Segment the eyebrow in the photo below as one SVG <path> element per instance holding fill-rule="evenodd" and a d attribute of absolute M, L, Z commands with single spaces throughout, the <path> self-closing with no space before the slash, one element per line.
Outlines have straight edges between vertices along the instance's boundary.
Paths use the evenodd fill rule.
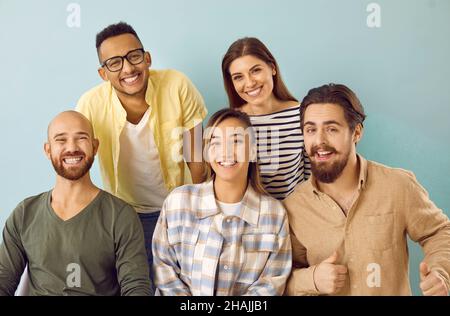
<path fill-rule="evenodd" d="M 257 64 L 253 66 L 250 68 L 250 71 L 259 66 L 262 66 L 259 64 Z M 235 73 L 232 73 L 231 76 L 237 75 L 238 74 L 242 74 L 239 72 Z"/>
<path fill-rule="evenodd" d="M 123 57 L 127 56 L 130 52 L 140 49 L 141 49 L 145 50 L 144 49 L 143 47 L 140 47 L 136 48 L 129 50 L 126 54 L 121 56 L 122 55 L 118 55 L 110 57 L 104 60 L 103 63 L 104 63 L 109 60 L 115 58 L 119 57 Z"/>
<path fill-rule="evenodd" d="M 57 138 L 58 137 L 65 136 L 68 134 L 65 132 L 61 132 L 63 133 L 59 133 L 54 136 L 53 139 Z M 89 133 L 85 132 L 78 132 L 74 134 L 78 135 L 82 135 L 90 137 L 88 136 L 90 136 Z"/>
<path fill-rule="evenodd" d="M 235 133 L 228 136 L 235 137 L 243 137 L 246 135 L 242 133 Z M 211 139 L 216 138 L 216 139 L 220 139 L 221 137 L 217 135 L 213 135 L 212 134 Z"/>
<path fill-rule="evenodd" d="M 334 124 L 339 126 L 343 126 L 342 124 L 337 121 L 333 120 L 331 120 L 323 122 L 323 125 L 330 125 Z M 313 125 L 313 126 L 317 125 L 317 124 L 311 121 L 308 121 L 304 123 L 305 127 L 307 125 Z"/>

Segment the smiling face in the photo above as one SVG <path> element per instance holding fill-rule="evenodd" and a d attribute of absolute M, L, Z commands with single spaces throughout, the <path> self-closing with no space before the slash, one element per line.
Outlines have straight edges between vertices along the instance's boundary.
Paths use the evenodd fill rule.
<path fill-rule="evenodd" d="M 208 145 L 208 152 L 209 162 L 215 174 L 215 181 L 222 181 L 236 183 L 246 183 L 248 173 L 250 157 L 250 137 L 248 133 L 247 128 L 243 122 L 238 119 L 230 117 L 224 120 L 213 128 L 210 141 Z"/>
<path fill-rule="evenodd" d="M 75 181 L 80 179 L 88 173 L 92 165 L 98 146 L 98 141 L 93 138 L 92 128 L 88 120 L 80 114 L 72 111 L 60 113 L 50 124 L 48 130 L 48 142 L 45 144 L 44 149 L 47 156 L 50 159 L 55 170 L 58 175 L 68 180 Z"/>
<path fill-rule="evenodd" d="M 105 66 L 98 69 L 98 71 L 103 80 L 110 81 L 112 85 L 118 93 L 120 95 L 133 96 L 140 95 L 145 96 L 149 74 L 149 68 L 151 64 L 151 58 L 149 53 L 145 52 L 144 58 L 142 62 L 135 65 L 131 64 L 127 59 L 123 59 L 123 67 L 120 71 L 112 72 Z M 113 57 L 126 55 L 130 52 L 143 47 L 140 42 L 134 35 L 128 33 L 108 38 L 99 46 L 99 58 L 102 63 Z"/>
<path fill-rule="evenodd" d="M 304 124 L 303 128 L 305 147 L 310 158 L 312 172 L 318 181 L 325 183 L 332 183 L 341 175 L 344 170 L 351 155 L 356 155 L 355 143 L 360 140 L 362 133 L 361 124 L 357 125 L 354 131 L 351 130 L 345 118 L 344 111 L 340 105 L 326 103 L 328 104 L 311 104 L 306 108 L 304 116 Z"/>
<path fill-rule="evenodd" d="M 234 88 L 239 96 L 248 103 L 256 105 L 265 103 L 271 98 L 273 98 L 273 89 L 274 85 L 273 76 L 277 73 L 274 67 L 251 55 L 247 55 L 236 59 L 230 64 L 229 71 Z"/>

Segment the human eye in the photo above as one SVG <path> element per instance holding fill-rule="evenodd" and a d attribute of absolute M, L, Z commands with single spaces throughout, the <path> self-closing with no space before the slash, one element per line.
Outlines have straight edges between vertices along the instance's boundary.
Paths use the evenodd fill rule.
<path fill-rule="evenodd" d="M 255 74 L 260 72 L 261 70 L 261 68 L 259 67 L 257 67 L 253 69 L 252 72 L 253 73 Z"/>
<path fill-rule="evenodd" d="M 335 127 L 331 126 L 327 128 L 327 131 L 331 133 L 335 133 L 339 130 Z"/>
<path fill-rule="evenodd" d="M 107 63 L 108 67 L 113 68 L 119 67 L 121 63 L 121 58 L 113 58 L 107 61 Z"/>
<path fill-rule="evenodd" d="M 216 140 L 212 140 L 210 143 L 211 146 L 214 147 L 220 146 L 220 141 Z"/>
<path fill-rule="evenodd" d="M 128 59 L 132 62 L 139 61 L 142 56 L 143 55 L 139 52 L 133 52 L 128 55 Z"/>
<path fill-rule="evenodd" d="M 232 79 L 234 81 L 238 81 L 242 79 L 242 76 L 240 75 L 235 75 L 237 76 L 233 76 Z"/>

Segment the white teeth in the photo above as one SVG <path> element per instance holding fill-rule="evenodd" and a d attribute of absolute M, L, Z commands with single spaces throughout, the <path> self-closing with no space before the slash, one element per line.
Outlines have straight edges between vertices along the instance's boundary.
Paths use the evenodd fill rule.
<path fill-rule="evenodd" d="M 219 166 L 220 165 L 224 167 L 230 167 L 235 165 L 236 164 L 235 160 L 234 162 L 219 162 Z"/>
<path fill-rule="evenodd" d="M 65 163 L 70 164 L 75 164 L 79 162 L 79 160 L 80 162 L 82 158 L 80 157 L 76 157 L 78 158 L 65 158 L 64 161 Z"/>
<path fill-rule="evenodd" d="M 323 152 L 319 152 L 317 153 L 321 156 L 331 154 L 331 152 L 327 151 Z"/>
<path fill-rule="evenodd" d="M 246 92 L 249 96 L 253 97 L 257 96 L 260 93 L 261 89 L 262 88 L 257 88 L 257 89 Z"/>
<path fill-rule="evenodd" d="M 122 79 L 127 83 L 130 84 L 128 83 L 132 83 L 136 81 L 138 77 L 138 75 L 135 75 L 135 76 L 127 78 Z"/>

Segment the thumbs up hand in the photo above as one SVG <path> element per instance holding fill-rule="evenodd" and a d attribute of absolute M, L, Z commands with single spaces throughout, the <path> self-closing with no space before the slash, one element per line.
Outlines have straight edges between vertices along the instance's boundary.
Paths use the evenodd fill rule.
<path fill-rule="evenodd" d="M 439 274 L 439 273 L 430 269 L 427 263 L 423 261 L 420 265 L 420 287 L 424 296 L 448 296 L 449 289 L 448 289 L 446 284 L 443 278 Z"/>
<path fill-rule="evenodd" d="M 322 294 L 335 294 L 339 292 L 345 285 L 347 277 L 348 271 L 346 266 L 337 264 L 339 259 L 339 255 L 336 250 L 332 255 L 317 265 L 313 275 L 314 282 L 318 291 Z"/>

